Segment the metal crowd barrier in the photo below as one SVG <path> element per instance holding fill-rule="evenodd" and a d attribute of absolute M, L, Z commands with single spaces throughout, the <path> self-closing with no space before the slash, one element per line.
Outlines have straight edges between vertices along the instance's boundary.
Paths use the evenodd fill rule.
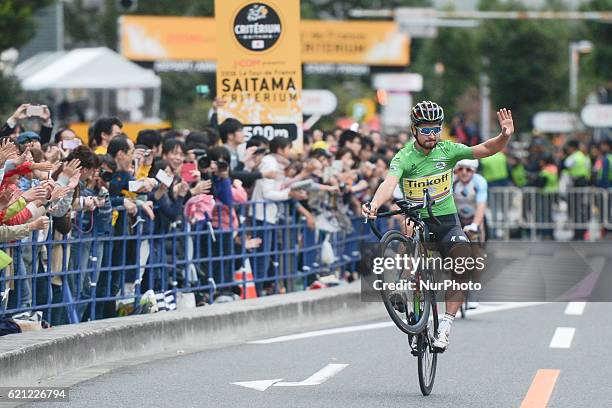
<path fill-rule="evenodd" d="M 275 224 L 258 221 L 251 215 L 257 205 L 265 207 L 276 204 L 252 202 L 233 206 L 234 211 L 226 212 L 225 224 L 231 226 L 237 216 L 241 221 L 238 229 L 223 228 L 217 223 L 222 216 L 220 207 L 216 207 L 211 219 L 193 222 L 182 217 L 173 222 L 165 222 L 159 215 L 151 222 L 142 214 L 132 218 L 123 211 L 119 212 L 111 234 L 100 234 L 73 224 L 71 233 L 63 236 L 57 232 L 38 233 L 20 242 L 4 244 L 1 248 L 12 256 L 13 263 L 0 272 L 0 315 L 38 312 L 53 325 L 57 325 L 142 312 L 143 298 L 151 289 L 162 304 L 167 297 L 175 300 L 184 293 L 194 293 L 204 302 L 213 303 L 215 292 L 232 297 L 234 293 L 250 294 L 281 293 L 307 289 L 319 276 L 355 270 L 361 256 L 361 244 L 369 238 L 370 232 L 359 216 L 345 217 L 345 224 L 335 232 L 311 231 L 300 217 L 291 202 L 278 203 L 279 221 Z M 332 245 L 335 257 L 322 260 L 322 248 L 327 239 Z M 258 249 L 249 249 L 243 244 L 253 237 L 261 237 L 262 243 Z"/>
<path fill-rule="evenodd" d="M 612 189 L 608 189 L 592 187 L 577 187 L 555 192 L 545 192 L 541 189 L 533 187 L 518 188 L 514 187 L 495 187 L 489 189 L 487 219 L 487 225 L 490 230 L 489 238 L 496 239 L 528 238 L 534 241 L 543 238 L 550 238 L 560 240 L 581 239 L 586 235 L 591 240 L 596 240 L 602 229 L 612 229 L 612 212 L 610 206 L 612 195 Z"/>

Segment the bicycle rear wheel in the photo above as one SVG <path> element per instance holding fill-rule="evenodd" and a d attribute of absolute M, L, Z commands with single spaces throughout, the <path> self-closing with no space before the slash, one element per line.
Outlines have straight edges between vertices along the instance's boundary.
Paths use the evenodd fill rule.
<path fill-rule="evenodd" d="M 384 286 L 381 294 L 384 305 L 391 318 L 400 330 L 407 334 L 417 335 L 425 329 L 429 320 L 431 295 L 430 291 L 421 291 L 419 287 L 421 276 L 425 271 L 419 267 L 413 271 L 402 268 L 385 269 L 379 277 Z M 381 251 L 380 256 L 384 258 L 407 255 L 416 258 L 425 259 L 424 247 L 419 243 L 397 231 L 388 231 L 381 240 Z M 386 289 L 387 285 L 401 283 L 402 281 L 412 282 L 414 289 L 408 287 L 394 290 Z"/>
<path fill-rule="evenodd" d="M 435 335 L 438 329 L 438 322 L 437 307 L 434 300 L 430 305 L 431 307 L 431 311 L 427 330 L 420 334 L 417 341 L 418 351 L 418 367 L 419 383 L 421 391 L 424 396 L 430 395 L 433 388 L 436 372 L 438 353 L 434 352 L 432 344 Z M 434 299 L 433 294 L 430 298 Z"/>

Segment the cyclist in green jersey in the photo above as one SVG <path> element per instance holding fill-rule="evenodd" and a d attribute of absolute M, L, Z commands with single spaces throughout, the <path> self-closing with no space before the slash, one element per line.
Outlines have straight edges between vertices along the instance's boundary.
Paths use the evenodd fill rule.
<path fill-rule="evenodd" d="M 421 216 L 431 232 L 435 235 L 435 239 L 443 256 L 457 257 L 467 253 L 461 249 L 469 242 L 459 223 L 452 190 L 453 182 L 453 169 L 458 161 L 466 159 L 479 159 L 490 156 L 500 151 L 505 147 L 514 131 L 513 121 L 511 111 L 504 108 L 498 111 L 497 115 L 501 130 L 499 135 L 475 146 L 471 147 L 449 141 L 439 141 L 445 112 L 436 102 L 423 101 L 416 104 L 411 111 L 411 128 L 414 139 L 398 152 L 392 160 L 387 176 L 378 188 L 371 202 L 362 206 L 362 214 L 369 218 L 376 218 L 378 208 L 393 198 L 393 192 L 399 182 L 404 198 L 415 203 L 423 202 L 423 191 L 426 187 L 435 202 L 432 208 L 433 215 L 441 221 L 440 226 L 428 219 L 427 209 L 422 210 Z M 446 291 L 446 313 L 441 321 L 433 346 L 444 351 L 448 345 L 451 326 L 455 316 L 463 301 L 463 296 L 461 292 Z M 410 226 L 406 226 L 410 235 Z"/>

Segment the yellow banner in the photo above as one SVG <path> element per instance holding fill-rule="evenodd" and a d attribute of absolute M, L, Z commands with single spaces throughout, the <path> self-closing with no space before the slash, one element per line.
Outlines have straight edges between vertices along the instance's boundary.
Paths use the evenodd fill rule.
<path fill-rule="evenodd" d="M 399 31 L 396 23 L 388 21 L 335 21 L 303 20 L 300 24 L 301 62 L 306 63 L 339 63 L 396 66 L 404 66 L 409 64 L 409 38 Z M 126 15 L 120 18 L 120 41 L 122 54 L 129 59 L 139 61 L 175 61 L 179 60 L 200 61 L 213 61 L 217 59 L 217 37 L 214 18 L 147 16 Z"/>
<path fill-rule="evenodd" d="M 149 123 L 127 122 L 123 122 L 122 132 L 126 134 L 131 140 L 135 142 L 138 134 L 141 130 L 150 129 L 168 129 L 172 127 L 171 123 L 163 121 L 158 123 Z M 80 140 L 85 144 L 89 144 L 88 129 L 91 123 L 76 122 L 69 125 L 69 126 L 75 133 Z"/>
<path fill-rule="evenodd" d="M 120 46 L 122 55 L 129 59 L 139 61 L 184 60 L 206 60 L 210 61 L 216 59 L 216 26 L 213 18 L 183 17 L 135 16 L 127 15 L 120 17 Z"/>
<path fill-rule="evenodd" d="M 409 41 L 407 36 L 399 32 L 396 24 L 392 22 L 384 22 L 304 20 L 301 24 L 302 57 L 304 62 L 315 63 L 339 63 L 377 65 L 409 65 Z"/>
<path fill-rule="evenodd" d="M 293 149 L 302 150 L 302 127 L 301 94 L 302 85 L 299 40 L 300 7 L 299 0 L 258 1 L 246 0 L 215 0 L 218 46 L 223 52 L 218 55 L 216 80 L 217 86 L 217 95 L 225 101 L 225 105 L 218 111 L 220 122 L 230 117 L 240 120 L 244 125 L 244 130 L 247 137 L 258 135 L 271 139 L 277 136 L 287 137 L 294 141 Z"/>

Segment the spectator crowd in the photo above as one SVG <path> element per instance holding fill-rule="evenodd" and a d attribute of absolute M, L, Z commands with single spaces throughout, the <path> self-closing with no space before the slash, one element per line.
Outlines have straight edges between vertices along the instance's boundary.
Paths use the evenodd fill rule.
<path fill-rule="evenodd" d="M 140 131 L 133 140 L 122 131 L 123 123 L 115 117 L 102 117 L 91 124 L 87 138 L 68 128 L 54 129 L 51 113 L 46 106 L 22 104 L 0 129 L 0 238 L 5 248 L 0 254 L 0 335 L 54 325 L 156 310 L 169 292 L 193 292 L 196 305 L 239 299 L 254 290 L 257 296 L 279 293 L 298 287 L 320 287 L 326 279 L 319 279 L 323 267 L 342 269 L 341 279 L 351 279 L 349 260 L 335 254 L 328 237 L 334 233 L 345 234 L 343 254 L 358 254 L 362 221 L 358 219 L 360 205 L 370 197 L 385 176 L 391 159 L 411 138 L 406 132 L 386 136 L 377 131 L 315 130 L 304 132 L 302 152 L 293 152 L 291 140 L 280 137 L 270 140 L 258 135 L 245 140 L 241 122 L 229 118 L 219 124 L 213 113 L 210 126 L 201 130 L 181 131 L 174 129 Z M 544 138 L 534 137 L 526 155 L 510 151 L 481 160 L 481 172 L 491 186 L 534 186 L 551 192 L 564 183 L 609 187 L 612 179 L 610 147 L 608 140 L 589 147 L 572 140 L 560 151 L 548 145 Z M 480 139 L 474 127 L 459 118 L 453 120 L 450 136 L 466 144 L 477 144 Z M 257 280 L 253 289 L 236 277 L 238 271 Z M 25 123 L 37 122 L 37 132 L 23 128 Z"/>

